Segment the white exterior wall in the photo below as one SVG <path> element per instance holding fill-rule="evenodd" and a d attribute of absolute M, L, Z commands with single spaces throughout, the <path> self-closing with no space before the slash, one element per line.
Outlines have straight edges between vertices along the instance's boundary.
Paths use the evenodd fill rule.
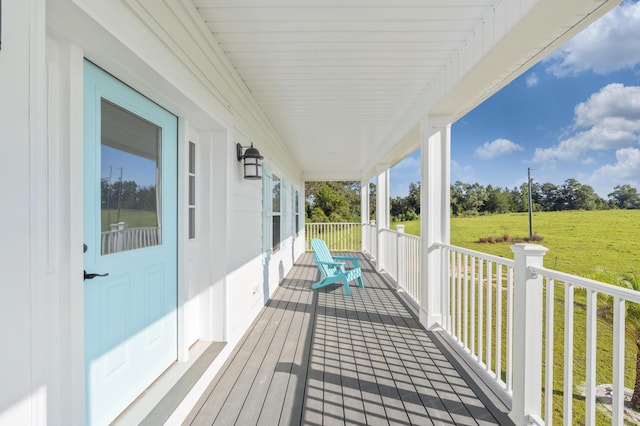
<path fill-rule="evenodd" d="M 85 56 L 178 116 L 179 120 L 180 183 L 179 310 L 179 360 L 185 360 L 190 346 L 198 340 L 229 341 L 226 355 L 245 331 L 304 248 L 304 231 L 296 240 L 292 239 L 291 186 L 298 187 L 303 201 L 304 187 L 300 172 L 283 149 L 269 125 L 223 62 L 208 63 L 220 73 L 204 75 L 184 64 L 190 62 L 149 30 L 142 15 L 136 15 L 135 3 L 92 1 L 77 2 L 86 10 L 63 0 L 42 1 L 3 2 L 0 60 L 0 123 L 1 133 L 0 158 L 5 159 L 0 176 L 6 184 L 0 216 L 2 239 L 0 246 L 0 337 L 7 349 L 0 354 L 0 424 L 82 424 L 84 420 L 83 334 L 82 229 L 82 69 Z M 262 182 L 243 180 L 241 164 L 236 161 L 235 142 L 246 144 L 250 139 L 287 182 L 285 237 L 268 270 L 269 285 L 265 288 L 262 260 Z M 197 239 L 187 240 L 186 171 L 189 140 L 197 144 Z M 201 46 L 202 52 L 189 52 L 195 56 L 205 52 L 215 59 L 214 47 L 201 43 L 184 41 L 184 46 Z M 175 37 L 187 37 L 177 26 Z M 204 37 L 196 28 L 191 37 Z"/>
<path fill-rule="evenodd" d="M 29 25 L 32 18 L 30 1 L 3 3 L 2 18 L 3 45 L 0 54 L 0 91 L 1 95 L 0 110 L 0 151 L 5 164 L 0 169 L 0 177 L 5 185 L 2 208 L 0 208 L 0 231 L 2 235 L 0 246 L 0 311 L 3 319 L 0 323 L 0 336 L 4 348 L 0 353 L 0 414 L 0 424 L 16 424 L 33 421 L 31 404 L 38 403 L 38 393 L 43 392 L 46 399 L 46 389 L 32 371 L 33 329 L 32 295 L 37 289 L 31 272 L 33 247 L 29 232 L 32 222 L 30 214 L 33 198 L 30 174 L 31 155 L 36 139 L 31 133 L 34 128 L 33 118 L 30 114 L 30 93 L 32 88 L 31 69 L 31 56 L 35 51 L 35 36 Z"/>

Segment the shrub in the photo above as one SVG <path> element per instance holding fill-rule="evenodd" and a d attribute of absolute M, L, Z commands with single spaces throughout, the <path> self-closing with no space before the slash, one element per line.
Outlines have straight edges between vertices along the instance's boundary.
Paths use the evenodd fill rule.
<path fill-rule="evenodd" d="M 481 237 L 478 239 L 478 243 L 494 244 L 497 243 L 509 243 L 516 244 L 514 243 L 533 242 L 540 242 L 544 240 L 544 238 L 538 234 L 534 234 L 531 238 L 527 237 L 511 237 L 509 234 L 505 233 L 500 237 L 496 237 L 493 235 L 486 237 Z"/>

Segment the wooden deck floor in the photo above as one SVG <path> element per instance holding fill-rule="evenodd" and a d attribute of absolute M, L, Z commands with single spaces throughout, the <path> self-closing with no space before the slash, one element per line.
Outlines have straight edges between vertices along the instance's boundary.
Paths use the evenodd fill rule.
<path fill-rule="evenodd" d="M 363 263 L 365 289 L 352 286 L 353 296 L 346 298 L 340 285 L 330 286 L 317 291 L 310 290 L 310 285 L 319 278 L 310 254 L 304 254 L 257 319 L 188 417 L 187 424 L 288 425 L 325 425 L 352 424 L 356 425 L 503 424 L 509 423 L 504 408 L 499 409 L 471 383 L 464 381 L 465 373 L 456 371 L 454 357 L 444 351 L 432 332 L 425 331 L 406 307 L 365 259 Z"/>

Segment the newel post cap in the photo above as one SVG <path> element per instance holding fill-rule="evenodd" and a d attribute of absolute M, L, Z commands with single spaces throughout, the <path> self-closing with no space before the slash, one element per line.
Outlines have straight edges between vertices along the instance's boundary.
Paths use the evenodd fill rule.
<path fill-rule="evenodd" d="M 548 252 L 548 248 L 537 244 L 522 243 L 518 243 L 510 246 L 510 247 L 513 252 L 515 256 L 521 255 L 528 256 L 544 256 Z"/>

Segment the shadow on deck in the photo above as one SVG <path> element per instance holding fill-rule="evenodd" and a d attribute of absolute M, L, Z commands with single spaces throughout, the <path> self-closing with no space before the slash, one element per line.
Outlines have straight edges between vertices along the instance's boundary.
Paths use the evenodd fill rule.
<path fill-rule="evenodd" d="M 296 425 L 354 424 L 359 425 L 391 424 L 395 425 L 462 424 L 510 424 L 506 406 L 480 390 L 456 355 L 447 349 L 446 339 L 437 332 L 425 331 L 408 308 L 361 254 L 365 289 L 352 285 L 353 296 L 345 298 L 341 285 L 329 286 L 314 292 L 309 288 L 319 275 L 310 255 L 302 256 L 248 331 L 187 418 L 187 424 Z"/>

